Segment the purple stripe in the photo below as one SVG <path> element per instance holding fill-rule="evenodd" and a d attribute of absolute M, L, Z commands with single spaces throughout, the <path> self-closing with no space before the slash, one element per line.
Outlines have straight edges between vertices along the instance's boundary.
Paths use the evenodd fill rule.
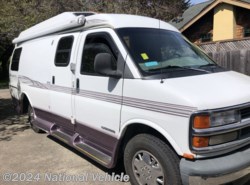
<path fill-rule="evenodd" d="M 109 135 L 92 128 L 85 126 L 85 124 L 80 123 L 77 121 L 75 125 L 75 132 L 80 134 L 81 135 L 85 143 L 97 149 L 110 156 L 113 156 L 118 143 L 118 139 Z"/>
<path fill-rule="evenodd" d="M 139 103 L 144 102 L 142 103 L 154 106 L 157 106 L 169 108 L 172 108 L 184 110 L 188 110 L 190 111 L 197 110 L 197 108 L 193 107 L 178 105 L 166 103 L 159 102 L 147 100 L 135 98 L 127 97 L 123 97 L 123 100 L 128 102 Z"/>
<path fill-rule="evenodd" d="M 149 107 L 148 107 L 141 105 L 125 104 L 123 104 L 123 105 L 136 108 L 141 109 L 143 109 L 156 112 L 161 113 L 172 115 L 185 117 L 189 117 L 190 115 L 190 113 L 185 113 L 179 112 L 168 110 L 160 109 L 156 109 Z"/>
<path fill-rule="evenodd" d="M 122 99 L 121 98 L 117 99 L 112 98 L 108 97 L 102 97 L 94 95 L 86 95 L 82 93 L 78 93 L 80 94 L 77 94 L 77 96 L 88 97 L 93 99 L 106 101 L 111 102 L 118 104 L 121 104 L 122 103 Z"/>
<path fill-rule="evenodd" d="M 117 150 L 119 140 L 116 138 L 109 135 L 105 133 L 89 127 L 77 121 L 75 125 L 71 124 L 71 121 L 62 117 L 43 110 L 36 108 L 34 108 L 35 114 L 37 116 L 36 123 L 37 126 L 42 128 L 50 132 L 53 125 L 55 124 L 59 127 L 60 131 L 72 136 L 75 134 L 73 133 L 78 133 L 81 137 L 84 143 L 100 151 L 109 156 L 111 156 L 112 160 L 110 164 L 107 165 L 107 167 L 113 167 L 116 161 L 114 161 Z"/>
<path fill-rule="evenodd" d="M 132 106 L 134 105 L 147 107 L 151 107 L 152 109 L 163 110 L 170 110 L 176 112 L 182 112 L 190 114 L 193 110 L 190 110 L 177 108 L 166 106 L 154 105 L 143 102 L 133 102 L 124 100 L 123 103 L 124 104 L 128 105 L 132 105 Z"/>
<path fill-rule="evenodd" d="M 33 86 L 40 88 L 47 88 L 53 91 L 70 94 L 87 98 L 89 98 L 97 100 L 109 102 L 109 103 L 120 104 L 136 108 L 149 110 L 151 111 L 168 114 L 172 115 L 176 115 L 180 116 L 189 117 L 191 113 L 197 110 L 197 108 L 188 106 L 185 106 L 173 104 L 158 102 L 154 101 L 135 98 L 128 97 L 124 97 L 117 95 L 112 95 L 105 93 L 89 91 L 90 90 L 80 90 L 80 93 L 76 93 L 76 89 L 55 85 L 47 85 L 45 86 L 41 83 L 36 81 L 32 81 L 31 79 L 27 78 L 23 78 L 31 81 L 34 85 Z"/>
<path fill-rule="evenodd" d="M 67 119 L 57 115 L 51 113 L 44 110 L 38 109 L 39 108 L 34 108 L 35 114 L 36 116 L 49 122 L 58 124 L 58 125 L 63 127 L 71 131 L 75 130 L 74 129 L 74 125 L 72 123 L 71 125 L 71 120 Z"/>

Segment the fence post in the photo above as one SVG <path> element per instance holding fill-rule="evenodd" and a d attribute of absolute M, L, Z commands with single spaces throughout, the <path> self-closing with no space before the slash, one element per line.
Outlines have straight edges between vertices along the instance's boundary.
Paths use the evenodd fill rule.
<path fill-rule="evenodd" d="M 220 50 L 220 42 L 216 42 L 216 52 L 219 52 Z"/>

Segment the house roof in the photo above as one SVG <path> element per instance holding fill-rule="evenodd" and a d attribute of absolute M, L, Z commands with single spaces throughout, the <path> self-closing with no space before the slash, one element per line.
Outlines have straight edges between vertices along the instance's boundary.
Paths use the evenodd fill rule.
<path fill-rule="evenodd" d="M 195 22 L 209 11 L 219 4 L 221 3 L 225 3 L 241 7 L 245 8 L 250 9 L 250 0 L 236 0 L 238 1 L 232 0 L 210 0 L 208 1 L 194 5 L 189 8 L 183 13 L 181 17 L 176 18 L 170 21 L 170 25 L 171 24 L 181 31 L 183 31 L 193 24 Z"/>
<path fill-rule="evenodd" d="M 250 0 L 240 0 L 240 1 L 248 3 L 250 3 Z"/>
<path fill-rule="evenodd" d="M 177 18 L 170 21 L 170 25 L 171 24 L 177 28 L 178 29 L 180 29 L 189 22 L 203 10 L 215 0 L 211 0 L 209 1 L 194 5 L 187 9 L 182 15 L 182 16 Z"/>

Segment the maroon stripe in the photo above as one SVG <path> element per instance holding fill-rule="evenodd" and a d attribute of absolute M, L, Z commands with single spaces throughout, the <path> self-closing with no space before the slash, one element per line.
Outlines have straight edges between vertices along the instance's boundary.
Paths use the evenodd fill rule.
<path fill-rule="evenodd" d="M 74 129 L 74 125 L 72 123 L 71 125 L 71 120 L 67 119 L 57 115 L 51 113 L 44 110 L 38 109 L 39 108 L 34 108 L 35 114 L 38 117 L 52 123 L 56 123 L 59 126 L 61 126 L 71 131 L 75 130 Z"/>
<path fill-rule="evenodd" d="M 151 111 L 163 113 L 172 115 L 176 115 L 180 116 L 189 117 L 191 113 L 197 110 L 197 108 L 188 106 L 179 105 L 175 104 L 165 103 L 154 101 L 141 99 L 128 97 L 124 97 L 117 95 L 113 95 L 105 93 L 89 91 L 90 90 L 80 90 L 80 93 L 75 93 L 75 89 L 56 85 L 45 85 L 39 82 L 31 80 L 31 79 L 25 77 L 21 77 L 24 79 L 29 80 L 32 82 L 33 86 L 38 88 L 47 89 L 47 88 L 53 91 L 70 94 L 92 99 L 109 102 L 110 103 L 121 104 L 132 107 L 136 108 L 149 110 Z"/>
<path fill-rule="evenodd" d="M 88 127 L 85 125 L 78 122 L 76 122 L 75 127 L 75 132 L 82 136 L 86 144 L 87 143 L 89 145 L 110 156 L 113 156 L 114 153 L 117 145 L 118 143 L 118 139 L 109 135 L 92 128 Z"/>
<path fill-rule="evenodd" d="M 127 97 L 123 97 L 123 99 L 124 101 L 133 103 L 146 104 L 148 105 L 161 107 L 165 108 L 169 108 L 183 110 L 190 111 L 197 110 L 196 108 L 192 107 L 179 105 L 166 103 L 159 102 L 147 100 L 135 98 Z"/>
<path fill-rule="evenodd" d="M 102 152 L 107 155 L 112 157 L 112 160 L 110 164 L 107 164 L 107 167 L 113 167 L 115 164 L 116 154 L 119 140 L 118 139 L 107 134 L 97 130 L 89 127 L 77 121 L 75 125 L 71 124 L 70 120 L 62 117 L 43 110 L 36 108 L 34 108 L 35 114 L 38 118 L 37 120 L 36 118 L 36 125 L 50 132 L 53 124 L 55 123 L 59 128 L 60 130 L 61 131 L 73 136 L 75 132 L 76 133 L 80 135 L 84 143 Z"/>
<path fill-rule="evenodd" d="M 129 107 L 139 108 L 137 109 L 142 109 L 150 111 L 152 111 L 160 113 L 172 115 L 185 117 L 189 117 L 191 115 L 188 113 L 178 112 L 169 110 L 157 109 L 141 105 L 126 104 L 122 104 Z"/>

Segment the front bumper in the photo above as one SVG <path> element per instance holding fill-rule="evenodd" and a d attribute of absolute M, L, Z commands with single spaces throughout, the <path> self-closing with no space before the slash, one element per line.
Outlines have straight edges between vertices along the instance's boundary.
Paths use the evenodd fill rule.
<path fill-rule="evenodd" d="M 181 173 L 182 181 L 184 185 L 218 185 L 223 184 L 234 181 L 249 174 L 250 174 L 250 148 L 249 146 L 232 154 L 215 158 L 206 159 L 202 159 L 194 161 L 190 161 L 183 158 L 180 163 L 180 169 Z"/>

